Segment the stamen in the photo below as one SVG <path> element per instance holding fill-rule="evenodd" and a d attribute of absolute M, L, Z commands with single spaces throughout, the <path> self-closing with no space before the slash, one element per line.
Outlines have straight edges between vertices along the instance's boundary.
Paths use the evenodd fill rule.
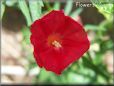
<path fill-rule="evenodd" d="M 52 45 L 56 47 L 57 48 L 58 48 L 62 47 L 60 43 L 58 41 L 54 40 L 52 43 Z"/>

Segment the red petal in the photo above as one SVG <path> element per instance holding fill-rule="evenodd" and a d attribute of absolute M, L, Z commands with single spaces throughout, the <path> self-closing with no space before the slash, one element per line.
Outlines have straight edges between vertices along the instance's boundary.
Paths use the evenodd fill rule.
<path fill-rule="evenodd" d="M 57 31 L 59 27 L 60 29 L 65 20 L 64 15 L 65 14 L 61 11 L 51 11 L 50 13 L 46 15 L 41 19 L 42 21 L 41 22 L 43 29 L 43 31 L 44 29 L 47 35 L 48 35 L 52 33 L 56 32 L 56 29 Z"/>
<path fill-rule="evenodd" d="M 41 26 L 40 21 L 41 20 L 36 20 L 31 26 L 31 34 L 32 32 L 31 37 L 32 35 L 31 40 L 33 38 L 38 40 L 39 42 L 43 42 L 46 38 L 46 36 Z"/>
<path fill-rule="evenodd" d="M 43 67 L 43 65 L 40 55 L 39 57 L 39 53 L 35 47 L 34 50 L 34 57 L 36 61 L 37 64 L 41 67 Z"/>
<path fill-rule="evenodd" d="M 78 60 L 89 48 L 90 44 L 88 39 L 87 36 L 87 35 L 82 26 L 75 21 L 70 18 L 71 17 L 65 17 L 67 18 L 66 21 L 66 25 L 69 25 L 66 27 L 67 29 L 64 33 L 64 37 L 62 43 L 63 49 L 64 47 L 64 52 L 66 53 L 68 58 L 64 59 L 63 63 L 63 67 L 62 67 L 63 69 L 69 65 L 71 63 Z"/>
<path fill-rule="evenodd" d="M 42 47 L 43 46 L 45 45 L 46 39 L 45 33 L 44 33 L 40 24 L 40 20 L 36 20 L 31 26 L 31 33 L 32 33 L 30 38 L 32 45 L 33 43 L 34 49 L 34 56 L 37 63 L 41 68 L 43 66 L 40 56 L 39 58 L 39 53 L 44 51 Z"/>
<path fill-rule="evenodd" d="M 63 59 L 66 58 L 68 58 L 64 55 L 64 51 L 61 49 L 62 50 L 57 50 L 51 49 L 45 52 L 40 54 L 40 55 L 42 58 L 43 63 L 45 68 L 46 68 L 46 70 L 55 72 L 57 74 L 62 74 L 60 73 L 64 70 L 60 70 L 62 69 L 61 66 L 62 68 Z"/>

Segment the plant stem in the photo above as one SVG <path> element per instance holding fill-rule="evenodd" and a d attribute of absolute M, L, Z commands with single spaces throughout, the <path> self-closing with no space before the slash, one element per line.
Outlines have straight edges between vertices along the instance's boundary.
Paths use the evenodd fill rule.
<path fill-rule="evenodd" d="M 109 78 L 108 74 L 102 69 L 94 64 L 94 63 L 89 60 L 85 57 L 83 57 L 83 61 L 86 66 L 89 67 L 95 71 L 96 73 L 97 75 L 97 73 L 103 76 L 103 78 L 104 76 L 107 81 Z"/>
<path fill-rule="evenodd" d="M 87 54 L 89 59 L 93 62 L 93 60 L 88 50 Z"/>

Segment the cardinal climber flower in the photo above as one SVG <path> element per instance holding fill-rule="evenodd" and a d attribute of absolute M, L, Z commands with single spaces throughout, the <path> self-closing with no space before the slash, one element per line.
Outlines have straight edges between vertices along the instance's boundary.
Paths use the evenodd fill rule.
<path fill-rule="evenodd" d="M 62 11 L 56 11 L 54 10 L 44 16 L 40 19 L 36 20 L 31 26 L 31 33 L 32 33 L 30 38 L 31 40 L 31 42 L 34 48 L 34 56 L 37 63 L 42 69 L 43 66 L 46 70 L 55 72 L 57 74 L 61 74 L 62 71 L 66 68 L 72 63 L 75 61 L 77 61 L 89 48 L 90 44 L 88 39 L 87 36 L 86 32 L 84 30 L 83 26 L 81 25 L 77 22 L 68 16 L 64 15 L 64 12 Z"/>

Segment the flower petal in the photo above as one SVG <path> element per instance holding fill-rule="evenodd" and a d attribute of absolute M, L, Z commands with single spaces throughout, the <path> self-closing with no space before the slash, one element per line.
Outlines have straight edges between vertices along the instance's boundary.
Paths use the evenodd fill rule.
<path fill-rule="evenodd" d="M 64 57 L 65 58 L 67 57 L 64 55 L 64 51 L 61 49 L 62 50 L 57 50 L 51 49 L 45 52 L 40 54 L 40 55 L 42 58 L 43 63 L 45 68 L 46 68 L 46 70 L 55 72 L 57 74 L 62 74 L 60 73 L 64 70 L 61 70 L 62 65 Z"/>
<path fill-rule="evenodd" d="M 67 29 L 64 33 L 64 38 L 62 39 L 63 41 L 62 40 L 62 45 L 64 49 L 64 51 L 67 55 L 67 57 L 68 58 L 64 59 L 63 64 L 63 69 L 69 65 L 71 63 L 78 60 L 89 48 L 90 45 L 87 35 L 82 26 L 75 21 L 70 18 L 71 17 L 66 17 L 67 19 L 66 23 L 67 27 L 66 27 Z"/>
<path fill-rule="evenodd" d="M 41 20 L 42 20 L 41 23 L 41 24 L 47 35 L 51 34 L 52 33 L 56 32 L 57 29 L 61 27 L 65 20 L 63 11 L 51 11 L 50 13 L 44 16 Z"/>
<path fill-rule="evenodd" d="M 44 41 L 46 38 L 45 32 L 44 32 L 40 23 L 41 20 L 37 20 L 31 25 L 31 29 L 30 29 L 32 34 L 31 35 L 32 37 L 38 39 L 36 40 Z M 31 37 L 31 39 L 32 39 L 32 38 Z"/>

